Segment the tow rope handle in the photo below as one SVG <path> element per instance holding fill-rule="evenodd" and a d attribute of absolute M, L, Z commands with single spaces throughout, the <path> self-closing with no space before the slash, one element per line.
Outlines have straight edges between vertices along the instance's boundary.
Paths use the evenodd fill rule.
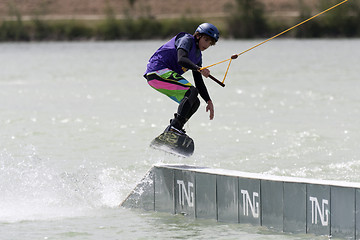
<path fill-rule="evenodd" d="M 221 86 L 224 87 L 225 87 L 225 84 L 222 82 L 218 80 L 218 79 L 211 75 L 209 75 L 209 79 L 210 78 Z"/>
<path fill-rule="evenodd" d="M 230 61 L 227 68 L 226 72 L 224 76 L 223 81 L 219 81 L 218 79 L 211 75 L 209 75 L 210 78 L 221 86 L 224 87 L 225 87 L 225 86 L 224 82 L 226 77 L 229 70 L 230 65 L 232 60 L 237 58 L 238 56 L 239 55 L 235 54 L 231 56 Z M 204 69 L 203 67 L 202 69 Z"/>

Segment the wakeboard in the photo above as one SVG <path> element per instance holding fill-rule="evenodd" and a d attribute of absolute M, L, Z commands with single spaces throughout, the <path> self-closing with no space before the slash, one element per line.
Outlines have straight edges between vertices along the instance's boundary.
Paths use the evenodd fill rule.
<path fill-rule="evenodd" d="M 164 132 L 157 137 L 150 143 L 150 147 L 154 148 L 155 149 L 164 151 L 178 156 L 185 157 L 189 157 L 193 154 L 194 150 L 194 143 L 193 139 L 188 136 L 189 135 L 179 134 L 172 131 L 166 130 Z"/>

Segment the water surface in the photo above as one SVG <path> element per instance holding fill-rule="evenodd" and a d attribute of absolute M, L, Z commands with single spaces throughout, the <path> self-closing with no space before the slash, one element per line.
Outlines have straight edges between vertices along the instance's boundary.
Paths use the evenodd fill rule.
<path fill-rule="evenodd" d="M 360 53 L 359 40 L 274 40 L 241 56 L 233 62 L 223 88 L 210 80 L 205 80 L 215 107 L 215 119 L 209 122 L 204 103 L 185 127 L 188 134 L 194 138 L 196 145 L 195 153 L 191 158 L 183 159 L 157 152 L 148 147 L 149 142 L 165 128 L 177 107 L 176 103 L 150 88 L 142 76 L 149 56 L 161 45 L 161 41 L 54 43 L 4 43 L 0 45 L 0 61 L 3 67 L 0 73 L 0 144 L 0 230 L 4 239 L 211 239 L 328 239 L 309 235 L 294 235 L 277 233 L 265 228 L 245 225 L 217 223 L 209 220 L 196 220 L 181 216 L 119 208 L 119 204 L 154 163 L 179 163 L 279 175 L 350 181 L 360 181 L 359 117 L 360 87 L 358 70 Z M 248 41 L 221 41 L 214 47 L 204 52 L 204 66 L 229 58 L 234 53 L 239 53 L 262 40 Z M 226 63 L 210 68 L 212 74 L 221 79 L 226 69 Z M 192 81 L 191 73 L 186 73 L 186 77 Z"/>

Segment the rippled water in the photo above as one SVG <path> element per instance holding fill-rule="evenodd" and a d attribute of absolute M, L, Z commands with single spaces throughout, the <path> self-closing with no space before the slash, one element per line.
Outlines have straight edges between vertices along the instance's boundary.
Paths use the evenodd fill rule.
<path fill-rule="evenodd" d="M 194 239 L 328 239 L 324 237 L 276 233 L 266 228 L 244 225 L 218 223 L 207 220 L 196 220 L 181 216 L 119 208 L 119 204 L 154 163 L 178 163 L 281 175 L 352 181 L 360 181 L 359 117 L 360 87 L 358 70 L 360 53 L 359 40 L 274 40 L 241 56 L 233 62 L 224 89 L 210 80 L 206 80 L 215 108 L 215 119 L 209 122 L 204 103 L 186 126 L 187 132 L 195 139 L 196 151 L 192 158 L 182 159 L 149 149 L 148 143 L 164 129 L 176 108 L 176 104 L 150 88 L 142 77 L 148 57 L 161 45 L 161 41 L 61 43 L 4 43 L 0 45 L 0 60 L 2 67 L 0 74 L 0 144 L 0 231 L 3 239 Z M 204 53 L 204 66 L 217 62 L 256 45 L 260 41 L 222 41 Z M 210 69 L 215 76 L 222 78 L 227 64 L 221 64 Z M 185 74 L 191 80 L 191 74 Z"/>

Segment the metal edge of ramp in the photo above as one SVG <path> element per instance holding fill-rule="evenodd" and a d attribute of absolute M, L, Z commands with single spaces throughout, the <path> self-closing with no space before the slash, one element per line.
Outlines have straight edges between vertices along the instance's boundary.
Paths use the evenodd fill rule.
<path fill-rule="evenodd" d="M 251 224 L 257 226 L 265 226 L 280 232 L 297 233 L 309 233 L 317 235 L 325 235 L 349 239 L 360 239 L 360 183 L 275 176 L 229 170 L 183 165 L 172 165 L 160 164 L 153 166 L 135 188 L 120 205 L 127 208 L 138 208 L 155 211 L 166 212 L 173 214 L 181 214 L 196 218 L 212 219 L 222 222 Z"/>

